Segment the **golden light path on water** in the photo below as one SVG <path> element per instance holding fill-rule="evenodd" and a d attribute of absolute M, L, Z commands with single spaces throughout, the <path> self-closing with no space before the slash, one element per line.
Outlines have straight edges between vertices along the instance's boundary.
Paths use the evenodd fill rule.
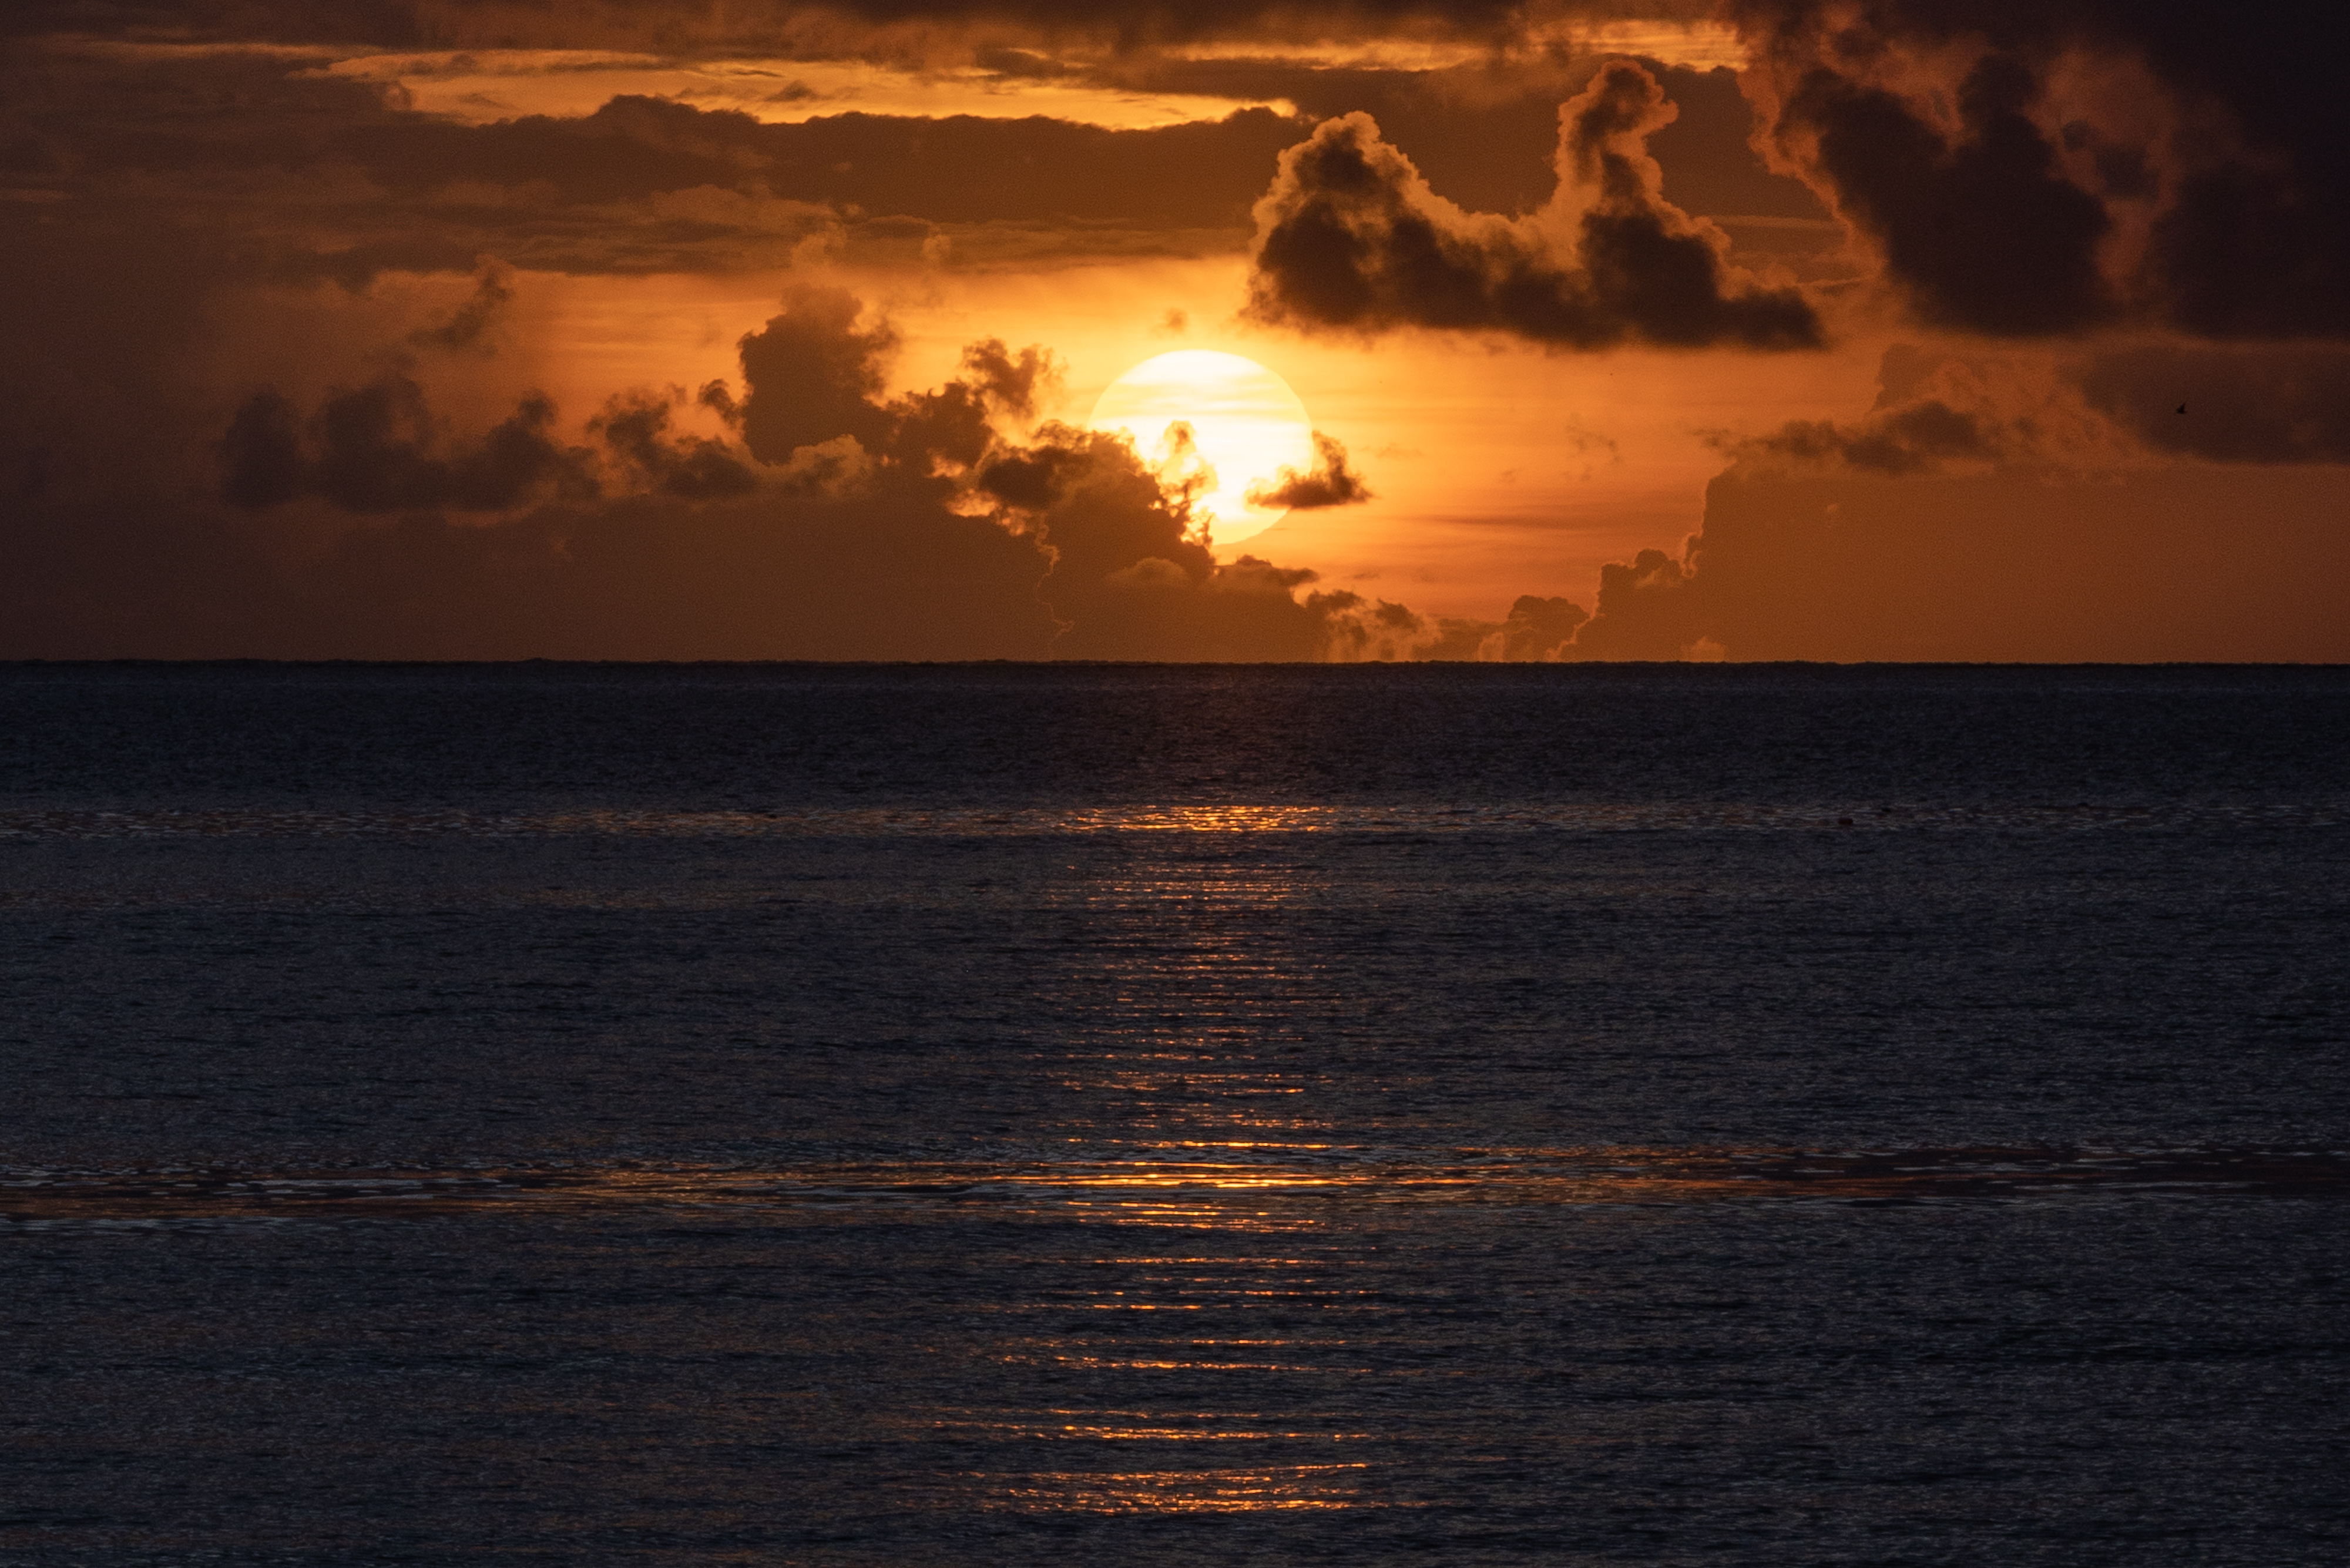
<path fill-rule="evenodd" d="M 1245 494 L 1252 486 L 1275 483 L 1282 468 L 1307 473 L 1315 462 L 1311 422 L 1302 400 L 1279 375 L 1251 359 L 1226 352 L 1192 349 L 1164 353 L 1128 369 L 1102 392 L 1092 414 L 1092 428 L 1128 434 L 1144 461 L 1157 462 L 1177 482 L 1188 477 L 1174 427 L 1188 424 L 1198 459 L 1212 471 L 1212 482 L 1194 498 L 1194 515 L 1208 518 L 1217 545 L 1238 544 L 1280 521 L 1288 508 L 1250 505 Z"/>
<path fill-rule="evenodd" d="M 1199 857 L 1191 846 L 1263 835 L 1489 830 L 1523 821 L 1475 809 L 1179 802 L 932 813 L 877 806 L 798 814 L 585 814 L 348 821 L 314 814 L 0 818 L 0 835 L 375 831 L 579 834 L 1146 835 L 1151 847 L 1035 894 L 1082 920 L 1087 938 L 1035 982 L 1062 991 L 1071 1033 L 1027 1060 L 1059 1109 L 1024 1134 L 953 1152 L 758 1154 L 737 1162 L 649 1160 L 391 1169 L 0 1170 L 0 1231 L 464 1222 L 550 1233 L 783 1237 L 792 1253 L 833 1258 L 853 1280 L 870 1248 L 888 1249 L 880 1274 L 902 1282 L 900 1258 L 981 1251 L 1014 1289 L 973 1290 L 951 1269 L 904 1306 L 926 1370 L 867 1416 L 862 1437 L 941 1456 L 903 1491 L 906 1506 L 1025 1519 L 1293 1516 L 1329 1528 L 1345 1513 L 1394 1514 L 1444 1506 L 1410 1484 L 1430 1444 L 1474 1440 L 1475 1428 L 1432 1416 L 1455 1372 L 1444 1338 L 1487 1305 L 1396 1263 L 1456 1235 L 1525 1232 L 1531 1217 L 1568 1209 L 1595 1234 L 1671 1206 L 2142 1203 L 2149 1199 L 2336 1199 L 2350 1188 L 2350 1154 L 2322 1149 L 2051 1147 L 1856 1148 L 1468 1143 L 1416 1130 L 1408 1105 L 1436 1091 L 1439 1067 L 1398 1060 L 1369 1088 L 1388 1103 L 1368 1113 L 1333 1108 L 1349 1088 L 1327 1062 L 1283 1049 L 1284 1012 L 1335 1010 L 1339 977 L 1266 934 L 1272 911 L 1328 901 L 1330 879 L 1296 856 Z M 1840 831 L 1835 806 L 1544 808 L 1535 816 L 1589 828 L 1774 826 Z"/>
<path fill-rule="evenodd" d="M 1377 1391 L 1451 1376 L 1442 1361 L 1397 1366 L 1419 1342 L 1414 1314 L 1455 1310 L 1444 1291 L 1402 1290 L 1382 1254 L 1465 1220 L 1464 1206 L 1579 1206 L 1601 1222 L 1658 1204 L 1763 1202 L 2036 1204 L 2177 1197 L 2325 1199 L 2350 1189 L 2350 1156 L 2338 1151 L 1972 1148 L 1844 1151 L 1624 1147 L 1373 1149 L 1316 1139 L 1306 1122 L 1284 1137 L 1072 1137 L 1073 1158 L 1005 1150 L 988 1158 L 745 1165 L 273 1171 L 174 1168 L 140 1171 L 0 1170 L 0 1231 L 275 1225 L 567 1220 L 600 1231 L 634 1210 L 677 1235 L 797 1234 L 820 1253 L 833 1237 L 986 1234 L 1029 1282 L 1010 1295 L 945 1297 L 920 1328 L 941 1364 L 991 1367 L 872 1416 L 877 1438 L 937 1444 L 964 1459 L 913 1484 L 908 1504 L 1024 1517 L 1284 1514 L 1425 1509 L 1431 1503 L 1399 1483 L 1415 1436 L 1383 1418 Z M 1170 1056 L 1139 1071 L 1106 1059 L 1094 1071 L 1172 1112 L 1182 1096 L 1234 1132 L 1266 1118 L 1230 1102 L 1234 1092 L 1290 1093 L 1282 1073 L 1240 1074 Z"/>

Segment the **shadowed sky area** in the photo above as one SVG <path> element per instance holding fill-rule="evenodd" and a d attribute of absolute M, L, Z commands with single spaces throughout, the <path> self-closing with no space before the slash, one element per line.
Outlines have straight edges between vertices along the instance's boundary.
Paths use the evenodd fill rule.
<path fill-rule="evenodd" d="M 11 7 L 0 69 L 0 655 L 7 658 L 2338 660 L 2350 657 L 2343 388 L 2350 385 L 2350 243 L 2334 49 L 2314 21 L 2228 25 L 2192 6 L 1881 5 L 1167 6 L 1100 13 L 1062 5 L 42 3 Z M 1314 421 L 1315 469 L 1217 478 L 1291 506 L 1263 534 L 1220 543 L 1195 461 L 1085 430 L 1095 395 L 1135 363 L 1179 347 L 1246 355 L 1288 380 Z"/>

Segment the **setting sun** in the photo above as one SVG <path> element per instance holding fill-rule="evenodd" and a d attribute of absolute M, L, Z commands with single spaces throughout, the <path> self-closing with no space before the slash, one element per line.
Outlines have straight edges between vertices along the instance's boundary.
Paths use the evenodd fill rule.
<path fill-rule="evenodd" d="M 1188 424 L 1197 460 L 1213 472 L 1194 500 L 1195 514 L 1209 522 L 1214 542 L 1230 545 L 1249 538 L 1281 520 L 1288 508 L 1250 504 L 1246 492 L 1275 482 L 1284 467 L 1303 474 L 1315 460 L 1310 421 L 1302 400 L 1279 375 L 1246 357 L 1213 350 L 1180 350 L 1157 356 L 1130 369 L 1104 390 L 1092 413 L 1093 428 L 1127 432 L 1145 460 L 1172 467 L 1180 483 L 1189 465 L 1171 428 Z"/>

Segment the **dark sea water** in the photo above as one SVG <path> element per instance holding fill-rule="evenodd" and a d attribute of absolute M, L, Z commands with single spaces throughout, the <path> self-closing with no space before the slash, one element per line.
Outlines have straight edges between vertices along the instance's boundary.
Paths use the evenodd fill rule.
<path fill-rule="evenodd" d="M 2350 671 L 2215 669 L 546 667 L 16 667 L 0 670 L 0 1563 L 16 1564 L 2314 1564 L 2350 1563 Z"/>

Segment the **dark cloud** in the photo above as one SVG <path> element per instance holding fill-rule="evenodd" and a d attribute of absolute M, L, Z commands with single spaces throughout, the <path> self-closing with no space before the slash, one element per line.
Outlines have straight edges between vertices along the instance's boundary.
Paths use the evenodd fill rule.
<path fill-rule="evenodd" d="M 1587 89 L 1560 109 L 1559 191 L 1546 210 L 1524 220 L 1466 213 L 1433 194 L 1412 164 L 1361 114 L 1324 122 L 1305 143 L 1283 155 L 1280 175 L 1259 208 L 1249 313 L 1259 321 L 1366 333 L 1408 327 L 1498 332 L 1559 348 L 1597 348 L 1633 340 L 1681 348 L 1717 344 L 1762 348 L 1816 347 L 1822 335 L 1813 309 L 1793 290 L 1739 286 L 1728 274 L 1723 237 L 1662 201 L 1659 171 L 1643 149 L 1646 137 L 1672 116 L 1653 78 L 1641 67 L 1619 60 L 1603 68 Z"/>
<path fill-rule="evenodd" d="M 2189 345 L 2145 345 L 2101 352 L 2073 368 L 2071 375 L 2087 401 L 2155 451 L 2226 462 L 2282 463 L 2350 463 L 2350 350 L 2323 346 L 2229 348 Z"/>
<path fill-rule="evenodd" d="M 1422 616 L 1403 604 L 1365 597 L 1345 589 L 1310 593 L 1305 603 L 1324 619 L 1326 642 L 1334 657 L 1364 660 L 1405 661 L 1547 662 L 1573 657 L 1574 630 L 1588 618 L 1580 607 L 1566 599 L 1521 596 L 1504 621 Z"/>
<path fill-rule="evenodd" d="M 991 338 L 968 346 L 962 358 L 962 382 L 975 389 L 990 406 L 1020 421 L 1034 418 L 1042 401 L 1057 393 L 1064 380 L 1058 359 L 1037 346 L 1026 347 L 1015 356 L 1001 339 Z"/>
<path fill-rule="evenodd" d="M 1698 584 L 1696 563 L 1704 543 L 1702 535 L 1686 547 L 1687 563 L 1656 549 L 1639 551 L 1632 561 L 1604 564 L 1595 615 L 1578 632 L 1573 652 L 1579 659 L 1669 660 L 1683 659 L 1709 634 L 1711 580 Z"/>
<path fill-rule="evenodd" d="M 587 452 L 562 447 L 551 436 L 557 410 L 542 394 L 525 397 L 508 418 L 474 441 L 446 442 L 417 381 L 394 372 L 357 389 L 336 389 L 306 421 L 276 391 L 256 392 L 238 410 L 221 444 L 223 500 L 255 511 L 310 495 L 349 512 L 362 514 L 415 510 L 504 511 L 548 493 L 594 493 L 597 487 Z"/>
<path fill-rule="evenodd" d="M 767 126 L 744 114 L 626 95 L 580 117 L 532 116 L 475 126 L 409 111 L 396 87 L 322 74 L 328 57 L 221 53 L 93 53 L 60 46 L 0 57 L 0 148 L 20 148 L 27 171 L 7 182 L 53 204 L 42 213 L 0 213 L 0 228 L 37 222 L 81 226 L 124 243 L 161 231 L 256 279 L 330 279 L 357 290 L 385 271 L 473 271 L 485 255 L 523 270 L 629 274 L 783 267 L 811 236 L 839 242 L 851 254 L 914 262 L 944 233 L 958 256 L 1115 254 L 1170 246 L 1236 250 L 1245 244 L 1251 205 L 1301 126 L 1269 110 L 1246 110 L 1222 121 L 1121 131 L 1047 119 L 914 119 L 854 115 Z"/>
<path fill-rule="evenodd" d="M 1280 468 L 1274 482 L 1251 487 L 1244 497 L 1249 504 L 1266 508 L 1316 509 L 1359 504 L 1372 500 L 1372 493 L 1358 472 L 1352 469 L 1342 443 L 1318 431 L 1311 434 L 1317 457 L 1310 469 L 1303 473 L 1286 465 Z"/>
<path fill-rule="evenodd" d="M 1347 589 L 1316 592 L 1309 596 L 1309 606 L 1328 623 L 1331 637 L 1347 659 L 1361 661 L 1400 661 L 1430 658 L 1431 645 L 1442 637 L 1442 629 L 1400 603 L 1366 598 Z M 1455 658 L 1474 658 L 1475 643 L 1471 638 L 1464 648 L 1447 650 Z"/>
<path fill-rule="evenodd" d="M 1502 0 L 1357 0 L 1300 6 L 1292 0 L 1155 0 L 1107 11 L 1080 0 L 836 0 L 815 6 L 790 0 L 732 0 L 725 5 L 620 0 L 580 0 L 558 7 L 518 0 L 16 0 L 0 16 L 0 35 L 130 35 L 217 41 L 239 40 L 368 45 L 388 48 L 508 47 L 644 49 L 693 53 L 773 49 L 779 39 L 829 45 L 836 50 L 917 47 L 926 35 L 967 33 L 974 48 L 993 50 L 998 70 L 1026 53 L 1002 42 L 1004 33 L 1129 47 L 1237 34 L 1320 39 L 1365 28 L 1401 27 L 1417 36 L 1505 36 L 1521 9 Z M 1049 68 L 1043 57 L 1028 55 L 1028 69 L 1037 75 Z"/>
<path fill-rule="evenodd" d="M 1591 616 L 1581 605 L 1564 597 L 1526 595 L 1515 599 L 1502 629 L 1503 656 L 1510 661 L 1554 661 L 1572 656 L 1570 645 Z"/>
<path fill-rule="evenodd" d="M 2094 470 L 2137 462 L 2143 455 L 2040 356 L 1974 355 L 1896 344 L 1882 355 L 1876 405 L 1857 421 L 1794 421 L 1764 434 L 1719 443 L 1746 472 L 1840 471 L 1895 477 L 1990 465 Z"/>
<path fill-rule="evenodd" d="M 1382 167 L 1395 192 L 1357 206 L 1325 189 L 1326 217 L 1352 214 L 1365 237 L 1433 245 L 1407 270 L 1433 288 L 1387 302 L 1399 319 L 1465 317 L 1554 343 L 1586 341 L 1595 317 L 1658 341 L 1751 341 L 1785 335 L 1708 306 L 1706 253 L 1666 213 L 1804 223 L 1812 209 L 1782 173 L 1798 173 L 1853 223 L 1924 320 L 2003 336 L 2068 333 L 2115 319 L 2210 337 L 2288 339 L 2350 334 L 2350 122 L 2336 111 L 2339 23 L 2311 5 L 2224 27 L 2185 1 L 1735 0 L 1730 8 L 1760 61 L 1744 84 L 1765 109 L 1760 140 L 1783 167 L 1762 171 L 1738 143 L 1745 107 L 1721 74 L 1663 72 L 1681 118 L 1648 140 L 1663 172 L 1657 202 L 1620 234 L 1507 234 L 1469 213 L 1521 213 L 1542 199 L 1547 95 L 1575 92 L 1589 62 L 1523 48 L 1439 71 L 1326 68 L 1283 57 L 1282 38 L 1513 37 L 1565 14 L 1502 6 L 1201 5 L 1087 11 L 1061 0 L 980 5 L 525 5 L 426 0 L 26 0 L 0 13 L 18 44 L 0 70 L 0 161 L 34 193 L 90 203 L 123 234 L 200 228 L 256 265 L 360 282 L 384 267 L 467 269 L 484 254 L 535 269 L 633 272 L 776 264 L 809 234 L 843 223 L 855 243 L 914 251 L 931 234 L 891 220 L 962 226 L 1005 254 L 1229 246 L 1275 154 L 1300 128 L 1262 109 L 1218 125 L 1114 133 L 1039 120 L 930 121 L 841 115 L 785 128 L 642 99 L 588 116 L 468 127 L 404 112 L 394 88 L 324 75 L 316 67 L 349 50 L 576 47 L 694 59 L 753 50 L 925 66 L 975 61 L 1016 79 L 1288 97 L 1314 117 L 1367 111 L 1452 211 L 1415 213 L 1407 174 Z M 1827 275 L 1819 232 L 1727 225 L 1809 277 Z M 89 49 L 88 40 L 292 44 L 317 55 Z M 1346 299 L 1289 269 L 1298 319 Z M 1607 258 L 1667 299 L 1626 307 L 1608 282 Z M 1326 242 L 1288 259 L 1343 279 L 1351 259 Z M 1215 59 L 1157 47 L 1215 36 Z"/>
<path fill-rule="evenodd" d="M 2097 265 L 2097 248 L 2113 225 L 2099 202 L 2062 175 L 2054 151 L 2025 112 L 2038 97 L 2038 82 L 2026 65 L 1995 55 L 1979 63 L 1958 88 L 1961 131 L 1948 138 L 1899 96 L 1818 67 L 1803 76 L 1783 107 L 1773 132 L 1783 149 L 1803 143 L 1808 162 L 1825 175 L 1845 216 L 1877 241 L 1894 276 L 1922 319 L 1987 333 L 2015 336 L 2077 330 L 2106 319 L 2114 308 Z"/>
<path fill-rule="evenodd" d="M 1891 475 L 1928 472 L 1949 461 L 1996 456 L 1995 432 L 1977 415 L 1956 409 L 1937 399 L 1926 398 L 1875 413 L 1850 425 L 1826 421 L 1789 422 L 1777 431 L 1734 447 L 1741 457 L 1787 459 L 1799 462 L 1836 464 L 1859 471 Z"/>
<path fill-rule="evenodd" d="M 890 424 L 889 415 L 873 400 L 881 387 L 882 365 L 897 343 L 886 323 L 857 330 L 860 302 L 841 289 L 803 286 L 790 296 L 789 309 L 740 341 L 740 357 L 749 391 L 741 410 L 741 427 L 750 452 L 766 463 L 787 462 L 795 450 L 847 435 L 869 449 L 879 449 Z"/>
<path fill-rule="evenodd" d="M 673 399 L 639 392 L 615 395 L 589 427 L 617 459 L 628 465 L 638 486 L 656 493 L 691 500 L 710 500 L 747 494 L 758 488 L 759 479 L 749 464 L 723 441 L 671 431 Z"/>
<path fill-rule="evenodd" d="M 1827 219 L 1829 213 L 1804 182 L 1771 170 L 1755 151 L 1751 141 L 1757 127 L 1752 105 L 1739 88 L 1738 74 L 1724 67 L 1703 71 L 1651 66 L 1654 76 L 1678 112 L 1673 119 L 1649 134 L 1646 148 L 1663 171 L 1662 197 L 1691 214 L 1771 219 L 1804 223 Z"/>
<path fill-rule="evenodd" d="M 2337 194 L 2350 181 L 2350 126 L 2338 112 L 2339 19 L 2317 6 L 2267 12 L 2245 26 L 2217 26 L 2208 6 L 2120 0 L 1877 0 L 1858 9 L 1814 0 L 1734 0 L 1729 10 L 1756 49 L 1759 67 L 1748 84 L 1766 104 L 1769 144 L 1880 247 L 1887 274 L 1929 319 L 2002 336 L 2074 331 L 2119 317 L 2213 337 L 2334 337 L 2350 331 L 2350 213 Z"/>
<path fill-rule="evenodd" d="M 1170 491 L 1123 438 L 1048 423 L 1029 445 L 997 452 L 974 475 L 978 489 L 1003 505 L 1005 525 L 1034 542 L 1051 565 L 1036 592 L 1060 625 L 1053 652 L 1061 657 L 1107 659 L 1295 660 L 1324 657 L 1333 650 L 1322 611 L 1296 599 L 1294 589 L 1313 580 L 1313 572 L 1282 568 L 1251 556 L 1220 566 L 1199 537 L 1184 491 Z"/>
<path fill-rule="evenodd" d="M 492 335 L 514 299 L 509 270 L 495 263 L 483 271 L 474 293 L 442 322 L 411 332 L 408 340 L 412 347 L 428 349 L 495 352 Z"/>
<path fill-rule="evenodd" d="M 1595 614 L 1563 655 L 1588 659 L 1920 659 L 2335 660 L 2350 655 L 2350 623 L 2334 608 L 2350 566 L 2350 532 L 2340 525 L 2341 469 L 2350 455 L 2350 355 L 2329 347 L 2226 347 L 2145 344 L 2062 364 L 2043 356 L 1989 358 L 1901 345 L 1885 353 L 1877 407 L 1853 421 L 1798 421 L 1727 448 L 1734 462 L 1709 488 L 1704 527 L 1678 556 L 1653 549 L 1603 567 Z M 2263 470 L 2148 462 L 2149 456 L 2188 456 Z"/>
<path fill-rule="evenodd" d="M 1279 57 L 1189 58 L 1162 55 L 1118 57 L 1090 67 L 1089 79 L 1132 91 L 1196 93 L 1293 104 L 1311 122 L 1359 112 L 1371 115 L 1388 141 L 1407 153 L 1433 192 L 1472 211 L 1516 213 L 1540 208 L 1557 185 L 1558 105 L 1588 87 L 1601 62 L 1588 56 L 1539 51 L 1435 68 L 1384 68 Z M 1679 113 L 1649 136 L 1648 149 L 1662 168 L 1664 198 L 1689 213 L 1823 220 L 1828 214 L 1801 181 L 1770 171 L 1750 144 L 1752 113 L 1729 69 L 1703 71 L 1645 62 Z"/>

